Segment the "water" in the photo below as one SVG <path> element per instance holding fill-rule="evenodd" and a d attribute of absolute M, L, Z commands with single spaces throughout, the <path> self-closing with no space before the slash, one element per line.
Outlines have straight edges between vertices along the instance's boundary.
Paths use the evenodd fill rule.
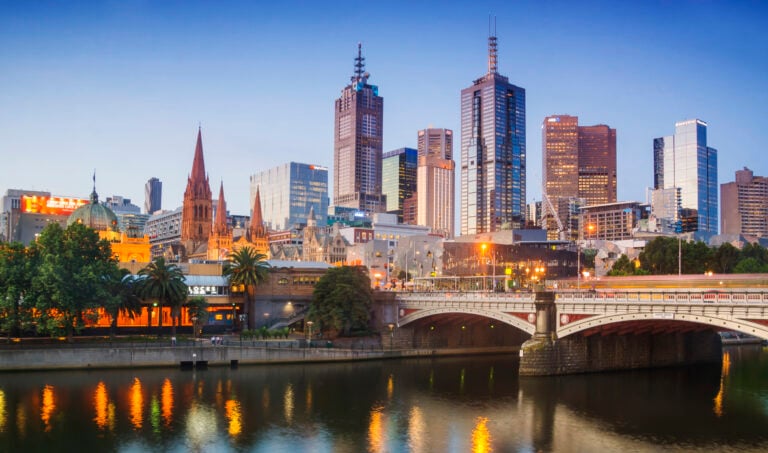
<path fill-rule="evenodd" d="M 545 378 L 519 378 L 514 356 L 472 357 L 330 364 L 258 366 L 188 371 L 158 369 L 0 374 L 0 452 L 39 452 L 73 451 L 88 452 L 227 452 L 232 451 L 265 452 L 451 452 L 728 451 L 768 451 L 768 350 L 757 346 L 726 348 L 723 367 L 698 367 Z"/>

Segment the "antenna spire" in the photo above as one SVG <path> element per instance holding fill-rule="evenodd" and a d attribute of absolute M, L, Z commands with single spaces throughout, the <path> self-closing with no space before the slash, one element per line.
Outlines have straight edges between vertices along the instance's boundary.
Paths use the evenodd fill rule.
<path fill-rule="evenodd" d="M 362 55 L 361 46 L 362 48 L 362 43 L 358 41 L 358 54 L 355 60 L 355 65 L 354 63 L 355 70 L 353 78 L 352 76 L 353 81 L 361 81 L 364 77 L 365 63 L 365 59 Z"/>
<path fill-rule="evenodd" d="M 491 16 L 489 16 L 489 28 L 488 49 L 489 53 L 488 62 L 488 74 L 497 74 L 497 48 L 496 25 L 496 16 L 493 17 L 492 28 L 491 27 Z"/>

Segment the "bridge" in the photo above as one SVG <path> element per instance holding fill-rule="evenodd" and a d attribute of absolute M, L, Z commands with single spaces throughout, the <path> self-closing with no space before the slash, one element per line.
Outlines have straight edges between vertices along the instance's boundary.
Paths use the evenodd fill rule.
<path fill-rule="evenodd" d="M 716 289 L 691 288 L 684 289 L 601 290 L 589 291 L 562 290 L 554 291 L 555 317 L 554 333 L 558 339 L 578 333 L 585 335 L 616 333 L 628 333 L 684 331 L 694 328 L 689 324 L 710 326 L 718 330 L 735 331 L 768 340 L 768 290 L 762 289 L 730 288 Z M 405 326 L 417 320 L 435 316 L 454 314 L 476 315 L 511 325 L 530 335 L 535 333 L 538 313 L 535 306 L 536 292 L 480 292 L 426 291 L 422 292 L 400 292 L 396 297 L 398 308 L 398 326 Z"/>
<path fill-rule="evenodd" d="M 685 364 L 720 360 L 721 344 L 718 331 L 733 331 L 768 340 L 768 289 L 739 287 L 677 288 L 604 288 L 592 290 L 555 289 L 526 292 L 431 290 L 398 293 L 395 298 L 397 305 L 397 324 L 401 340 L 410 338 L 414 346 L 425 347 L 424 341 L 439 323 L 460 323 L 463 331 L 471 322 L 476 325 L 500 323 L 511 327 L 528 340 L 521 344 L 521 375 L 546 375 Z M 474 328 L 469 334 L 489 336 L 482 329 Z"/>

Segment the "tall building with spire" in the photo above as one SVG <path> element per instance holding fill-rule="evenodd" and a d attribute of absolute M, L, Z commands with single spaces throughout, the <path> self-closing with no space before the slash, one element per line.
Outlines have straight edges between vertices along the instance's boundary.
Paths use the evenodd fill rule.
<path fill-rule="evenodd" d="M 361 44 L 358 44 L 358 55 L 355 60 L 355 70 L 350 83 L 342 90 L 341 95 L 335 102 L 334 161 L 334 175 L 333 206 L 357 209 L 370 213 L 383 212 L 386 207 L 381 185 L 382 177 L 383 98 L 379 95 L 377 86 L 368 83 L 369 73 L 365 72 L 365 60 L 362 56 Z"/>
<path fill-rule="evenodd" d="M 233 241 L 231 228 L 227 224 L 227 212 L 226 203 L 224 195 L 223 181 L 220 186 L 220 190 L 216 212 L 216 217 L 213 226 L 211 234 L 208 240 L 207 259 L 217 261 L 226 260 L 229 254 L 232 250 L 232 243 Z"/>
<path fill-rule="evenodd" d="M 500 75 L 497 70 L 497 39 L 494 32 L 488 39 L 488 72 L 461 91 L 461 223 L 460 230 L 462 235 L 475 234 L 522 227 L 525 223 L 526 187 L 526 155 L 525 90 L 510 83 L 507 77 Z"/>
<path fill-rule="evenodd" d="M 192 255 L 200 251 L 196 250 L 203 244 L 207 245 L 212 230 L 212 195 L 207 174 L 205 170 L 201 132 L 199 128 L 191 174 L 188 177 L 188 182 L 184 196 L 182 215 L 181 236 L 181 243 L 185 246 L 187 255 Z"/>
<path fill-rule="evenodd" d="M 418 132 L 417 200 L 417 224 L 431 227 L 433 233 L 440 234 L 447 238 L 452 238 L 454 234 L 454 212 L 455 164 L 452 159 L 453 151 L 453 133 L 450 129 L 429 128 Z"/>

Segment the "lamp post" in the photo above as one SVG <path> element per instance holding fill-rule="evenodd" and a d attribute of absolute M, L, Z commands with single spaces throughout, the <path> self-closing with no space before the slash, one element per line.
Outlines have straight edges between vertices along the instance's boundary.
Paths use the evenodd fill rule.
<path fill-rule="evenodd" d="M 388 326 L 390 333 L 390 352 L 392 352 L 393 348 L 393 341 L 394 329 L 394 325 L 393 323 L 389 323 Z"/>
<path fill-rule="evenodd" d="M 269 313 L 267 312 L 266 311 L 263 315 L 265 320 L 264 322 L 264 326 L 268 328 L 269 317 Z"/>
<path fill-rule="evenodd" d="M 311 347 L 312 331 L 313 321 L 307 321 L 306 323 L 308 330 L 307 328 L 307 333 L 308 347 Z"/>
<path fill-rule="evenodd" d="M 197 325 L 198 317 L 195 315 L 194 314 L 191 318 L 191 320 L 193 324 L 193 340 L 196 340 L 197 334 Z"/>

